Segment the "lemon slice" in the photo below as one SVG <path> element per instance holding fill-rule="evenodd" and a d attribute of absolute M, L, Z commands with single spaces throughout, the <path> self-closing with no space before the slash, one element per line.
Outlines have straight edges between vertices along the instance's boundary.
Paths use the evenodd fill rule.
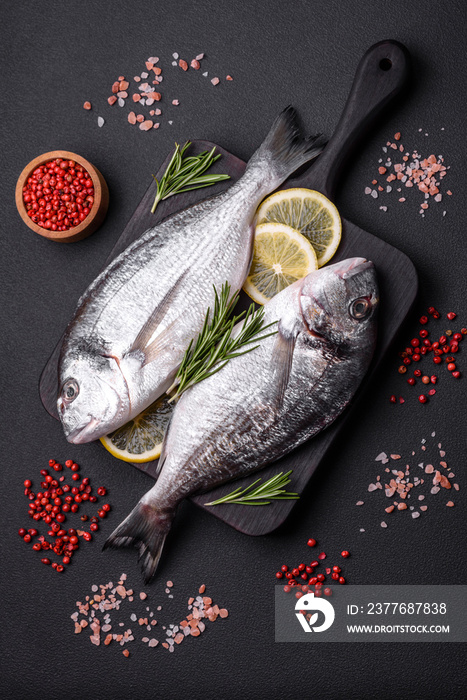
<path fill-rule="evenodd" d="M 285 224 L 295 229 L 307 238 L 315 250 L 319 268 L 331 259 L 335 253 L 341 240 L 342 225 L 339 213 L 334 204 L 323 195 L 317 191 L 301 188 L 294 188 L 275 193 L 262 202 L 257 212 L 257 224 L 264 224 L 270 222 L 276 222 Z"/>
<path fill-rule="evenodd" d="M 280 223 L 266 223 L 256 226 L 255 233 L 253 258 L 249 273 L 243 287 L 244 291 L 258 304 L 264 304 L 271 298 L 294 282 L 304 277 L 318 267 L 316 255 L 312 246 L 304 236 L 290 226 Z"/>
<path fill-rule="evenodd" d="M 162 396 L 132 420 L 116 430 L 100 439 L 105 448 L 118 459 L 129 462 L 141 463 L 156 460 L 160 455 L 164 436 L 174 409 L 172 404 L 168 404 L 168 397 Z"/>

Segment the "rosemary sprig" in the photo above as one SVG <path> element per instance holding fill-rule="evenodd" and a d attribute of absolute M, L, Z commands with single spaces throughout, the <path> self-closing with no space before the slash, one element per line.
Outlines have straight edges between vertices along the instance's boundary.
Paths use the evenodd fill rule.
<path fill-rule="evenodd" d="M 254 488 L 261 480 L 260 478 L 244 489 L 243 490 L 239 487 L 230 493 L 212 502 L 203 505 L 212 506 L 224 503 L 231 503 L 245 505 L 269 505 L 271 500 L 292 500 L 299 499 L 299 494 L 285 491 L 284 487 L 290 483 L 290 477 L 292 469 L 284 474 L 282 472 L 272 477 L 261 485 Z"/>
<path fill-rule="evenodd" d="M 231 178 L 225 174 L 203 174 L 222 154 L 214 155 L 215 147 L 210 151 L 205 151 L 195 156 L 184 157 L 185 152 L 191 144 L 188 140 L 183 147 L 176 143 L 174 153 L 160 182 L 154 176 L 158 190 L 150 213 L 154 213 L 159 202 L 179 193 L 210 186 L 220 181 Z"/>
<path fill-rule="evenodd" d="M 238 299 L 239 291 L 230 296 L 231 286 L 226 282 L 222 287 L 219 294 L 214 286 L 215 300 L 212 318 L 210 307 L 206 313 L 203 327 L 196 340 L 192 339 L 185 353 L 183 360 L 172 385 L 166 392 L 172 395 L 170 402 L 178 400 L 183 392 L 193 385 L 214 374 L 224 367 L 229 360 L 254 350 L 258 345 L 248 346 L 276 333 L 276 330 L 266 334 L 260 334 L 276 322 L 264 326 L 264 308 L 255 311 L 254 303 L 250 305 L 249 309 L 235 316 L 231 316 Z M 233 334 L 234 325 L 244 317 L 244 321 L 238 333 Z"/>

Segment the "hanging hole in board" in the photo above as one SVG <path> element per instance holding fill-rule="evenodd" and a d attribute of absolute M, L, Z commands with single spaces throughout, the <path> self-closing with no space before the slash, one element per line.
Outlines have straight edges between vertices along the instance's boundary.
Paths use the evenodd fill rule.
<path fill-rule="evenodd" d="M 392 61 L 388 58 L 384 58 L 380 60 L 379 66 L 383 71 L 387 71 L 391 69 L 392 67 Z"/>

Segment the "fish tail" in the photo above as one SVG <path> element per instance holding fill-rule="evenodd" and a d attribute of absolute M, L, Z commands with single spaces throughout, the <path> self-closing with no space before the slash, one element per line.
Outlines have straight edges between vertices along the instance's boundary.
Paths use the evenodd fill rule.
<path fill-rule="evenodd" d="M 134 545 L 139 549 L 139 559 L 141 563 L 144 582 L 148 583 L 155 574 L 162 552 L 166 537 L 170 529 L 175 511 L 161 510 L 141 500 L 123 522 L 117 527 L 104 544 L 103 549 L 110 548 L 115 548 Z"/>
<path fill-rule="evenodd" d="M 249 161 L 248 171 L 257 171 L 258 177 L 271 192 L 301 166 L 318 156 L 324 148 L 326 144 L 324 137 L 320 134 L 305 139 L 301 138 L 296 119 L 296 111 L 289 105 L 277 117 L 264 141 Z"/>

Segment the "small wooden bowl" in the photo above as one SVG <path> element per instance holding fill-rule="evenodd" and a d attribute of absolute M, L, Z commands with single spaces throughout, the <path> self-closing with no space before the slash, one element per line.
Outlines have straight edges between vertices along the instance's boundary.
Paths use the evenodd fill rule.
<path fill-rule="evenodd" d="M 81 240 L 92 234 L 102 223 L 108 210 L 109 194 L 107 185 L 100 171 L 83 157 L 72 152 L 57 150 L 40 155 L 30 162 L 22 171 L 17 182 L 15 195 L 16 205 L 20 215 L 27 226 L 40 235 L 48 239 L 60 242 L 72 242 Z M 93 182 L 94 192 L 94 202 L 90 212 L 81 224 L 65 231 L 54 231 L 41 227 L 34 223 L 28 215 L 23 198 L 23 188 L 28 178 L 37 167 L 56 158 L 64 160 L 72 160 L 81 165 L 89 174 Z"/>

